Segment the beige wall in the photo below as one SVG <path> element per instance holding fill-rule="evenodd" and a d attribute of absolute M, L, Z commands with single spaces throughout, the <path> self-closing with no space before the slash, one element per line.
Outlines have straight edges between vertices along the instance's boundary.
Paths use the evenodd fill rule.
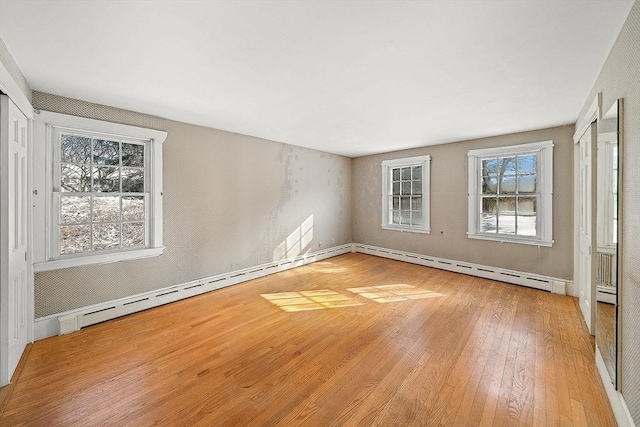
<path fill-rule="evenodd" d="M 353 232 L 354 242 L 428 255 L 568 279 L 572 278 L 573 253 L 572 162 L 573 144 L 572 139 L 573 125 L 549 129 L 447 144 L 364 157 L 353 159 Z M 553 247 L 549 248 L 518 244 L 467 239 L 467 228 L 467 151 L 471 149 L 484 148 L 543 141 L 554 140 L 554 148 Z M 381 228 L 381 164 L 383 160 L 422 155 L 431 154 L 431 234 L 421 234 L 385 230 Z"/>
<path fill-rule="evenodd" d="M 41 93 L 34 91 L 33 102 L 34 108 L 167 130 L 168 136 L 163 146 L 164 162 L 164 254 L 156 258 L 66 269 L 36 274 L 35 282 L 36 317 L 43 316 L 238 269 L 273 262 L 275 249 L 308 218 L 313 217 L 313 241 L 303 250 L 312 252 L 319 249 L 351 242 L 351 159 L 345 157 L 241 135 L 172 121 Z"/>
<path fill-rule="evenodd" d="M 636 424 L 640 425 L 640 165 L 640 2 L 636 1 L 606 62 L 594 86 L 585 101 L 580 119 L 599 91 L 603 95 L 603 109 L 605 113 L 617 98 L 624 98 L 622 164 L 623 169 L 622 190 L 622 219 L 623 223 L 622 254 L 622 279 L 619 283 L 620 314 L 621 365 L 620 380 L 621 392 Z"/>

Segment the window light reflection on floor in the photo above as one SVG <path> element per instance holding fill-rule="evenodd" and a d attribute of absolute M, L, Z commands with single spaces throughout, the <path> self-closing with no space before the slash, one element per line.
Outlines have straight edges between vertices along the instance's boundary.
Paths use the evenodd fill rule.
<path fill-rule="evenodd" d="M 295 292 L 285 292 L 260 295 L 273 304 L 288 312 L 292 312 L 314 310 L 329 308 L 347 307 L 364 305 L 364 303 L 355 301 L 350 298 L 330 289 L 324 289 L 320 290 L 315 290 Z"/>
<path fill-rule="evenodd" d="M 397 302 L 411 300 L 421 299 L 442 297 L 442 294 L 415 287 L 407 284 L 393 284 L 391 285 L 382 285 L 366 287 L 352 288 L 347 288 L 348 291 L 355 293 L 360 296 L 367 298 L 380 303 Z"/>
<path fill-rule="evenodd" d="M 293 312 L 357 306 L 365 305 L 363 302 L 359 302 L 330 289 L 323 289 L 295 292 L 285 292 L 265 294 L 260 294 L 263 298 L 287 312 Z M 419 288 L 406 284 L 394 284 L 392 285 L 381 285 L 368 287 L 348 288 L 347 290 L 357 295 L 380 303 L 397 302 L 421 299 L 442 297 L 442 294 Z"/>

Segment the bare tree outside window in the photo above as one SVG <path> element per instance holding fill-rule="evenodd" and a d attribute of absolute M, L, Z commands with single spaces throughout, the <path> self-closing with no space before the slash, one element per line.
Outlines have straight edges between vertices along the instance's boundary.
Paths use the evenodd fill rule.
<path fill-rule="evenodd" d="M 538 204 L 537 181 L 537 153 L 511 156 L 482 159 L 481 164 L 481 191 L 482 195 L 480 229 L 481 233 L 493 233 L 523 236 L 537 236 L 537 208 Z"/>
<path fill-rule="evenodd" d="M 116 249 L 141 247 L 145 245 L 145 174 L 145 145 L 126 141 L 62 133 L 60 139 L 60 254 L 64 255 Z"/>

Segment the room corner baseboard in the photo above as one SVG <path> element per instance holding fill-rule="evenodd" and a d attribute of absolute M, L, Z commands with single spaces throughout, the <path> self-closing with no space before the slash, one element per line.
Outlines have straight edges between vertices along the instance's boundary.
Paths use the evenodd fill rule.
<path fill-rule="evenodd" d="M 534 274 L 466 262 L 435 257 L 356 243 L 353 243 L 356 252 L 402 261 L 425 266 L 498 281 L 529 287 L 563 295 L 567 294 L 567 280 Z"/>
<path fill-rule="evenodd" d="M 34 338 L 38 340 L 79 330 L 83 327 L 102 322 L 212 291 L 265 276 L 351 252 L 354 246 L 350 243 L 270 263 L 208 277 L 148 292 L 51 315 L 35 319 Z"/>
<path fill-rule="evenodd" d="M 615 416 L 618 426 L 623 427 L 636 427 L 629 410 L 623 397 L 615 388 L 611 380 L 601 353 L 596 344 L 596 365 L 606 392 L 608 398 Z"/>

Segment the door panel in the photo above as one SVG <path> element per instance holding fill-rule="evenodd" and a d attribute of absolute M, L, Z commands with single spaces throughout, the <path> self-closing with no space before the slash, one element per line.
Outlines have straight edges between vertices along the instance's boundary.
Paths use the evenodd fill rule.
<path fill-rule="evenodd" d="M 29 340 L 28 316 L 30 311 L 28 305 L 29 297 L 28 239 L 28 120 L 9 98 L 3 95 L 0 101 L 0 136 L 1 146 L 0 165 L 2 186 L 1 190 L 3 202 L 0 206 L 2 245 L 3 256 L 0 261 L 2 265 L 2 272 L 0 284 L 1 345 L 0 352 L 0 385 L 8 383 L 16 367 Z"/>
<path fill-rule="evenodd" d="M 593 248 L 594 230 L 593 216 L 595 211 L 594 207 L 593 186 L 595 169 L 593 165 L 594 155 L 594 139 L 595 125 L 592 125 L 582 137 L 579 142 L 579 240 L 580 240 L 578 261 L 579 265 L 578 272 L 579 305 L 590 333 L 595 334 L 595 288 L 592 283 L 593 279 L 593 269 L 595 265 Z"/>

